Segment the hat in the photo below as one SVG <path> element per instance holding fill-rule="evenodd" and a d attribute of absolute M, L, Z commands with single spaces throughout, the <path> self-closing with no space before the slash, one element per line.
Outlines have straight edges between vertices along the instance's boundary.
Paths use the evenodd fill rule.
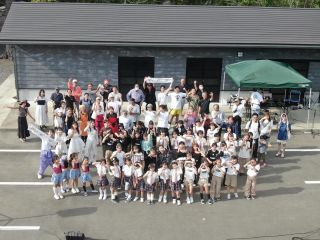
<path fill-rule="evenodd" d="M 58 87 L 56 87 L 55 90 L 60 90 L 60 88 Z"/>
<path fill-rule="evenodd" d="M 77 79 L 73 79 L 72 82 L 75 83 L 73 82 L 78 82 L 78 80 Z"/>
<path fill-rule="evenodd" d="M 26 105 L 26 107 L 30 107 L 30 105 L 27 100 L 24 100 L 19 103 L 20 107 L 24 102 Z"/>

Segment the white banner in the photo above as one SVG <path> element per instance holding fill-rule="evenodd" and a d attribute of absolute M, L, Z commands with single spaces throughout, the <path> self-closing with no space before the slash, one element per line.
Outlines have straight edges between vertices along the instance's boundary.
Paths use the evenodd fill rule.
<path fill-rule="evenodd" d="M 146 81 L 148 83 L 171 83 L 175 80 L 172 78 L 147 78 Z"/>

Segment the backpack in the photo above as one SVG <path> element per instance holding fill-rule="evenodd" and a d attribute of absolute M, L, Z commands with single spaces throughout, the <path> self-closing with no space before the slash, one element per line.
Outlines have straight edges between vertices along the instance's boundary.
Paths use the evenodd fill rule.
<path fill-rule="evenodd" d="M 258 132 L 260 136 L 260 121 L 258 121 Z M 252 124 L 252 120 L 250 120 L 249 127 L 248 128 L 248 132 L 249 130 L 250 129 Z"/>

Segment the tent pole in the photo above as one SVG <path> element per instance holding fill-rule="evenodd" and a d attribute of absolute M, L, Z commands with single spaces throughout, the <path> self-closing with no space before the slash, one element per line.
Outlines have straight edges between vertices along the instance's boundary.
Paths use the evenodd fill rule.
<path fill-rule="evenodd" d="M 223 77 L 223 82 L 222 89 L 224 92 L 225 88 L 225 82 L 226 74 L 224 70 Z"/>
<path fill-rule="evenodd" d="M 240 93 L 240 88 L 238 88 L 237 98 L 238 97 L 239 99 L 240 95 L 239 97 Z"/>
<path fill-rule="evenodd" d="M 310 88 L 309 93 L 308 109 L 307 120 L 307 129 L 309 129 L 309 125 L 310 115 L 311 102 L 312 88 Z"/>

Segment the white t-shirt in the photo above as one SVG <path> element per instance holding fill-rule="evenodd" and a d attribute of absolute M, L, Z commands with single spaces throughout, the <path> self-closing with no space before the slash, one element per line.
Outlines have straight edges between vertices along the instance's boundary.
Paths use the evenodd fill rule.
<path fill-rule="evenodd" d="M 247 176 L 252 177 L 257 176 L 258 173 L 260 169 L 260 165 L 258 163 L 256 166 L 252 166 L 251 164 L 247 166 Z"/>
<path fill-rule="evenodd" d="M 239 150 L 238 157 L 245 158 L 250 158 L 251 156 L 251 148 L 249 140 L 248 142 L 247 140 L 244 144 L 242 139 L 238 142 Z M 242 145 L 243 143 L 243 147 Z"/>
<path fill-rule="evenodd" d="M 119 123 L 123 124 L 125 130 L 129 130 L 133 125 L 133 123 L 130 117 L 129 116 L 125 116 L 121 115 L 119 118 Z"/>
<path fill-rule="evenodd" d="M 99 163 L 97 163 L 96 166 L 97 170 L 97 174 L 101 177 L 101 176 L 105 176 L 107 172 L 107 170 L 106 166 L 104 166 Z"/>
<path fill-rule="evenodd" d="M 166 112 L 159 112 L 158 119 L 157 127 L 162 128 L 169 128 L 169 123 L 168 125 L 169 119 L 169 114 L 166 110 Z"/>
<path fill-rule="evenodd" d="M 252 132 L 253 134 L 253 139 L 258 139 L 259 137 L 259 125 L 260 125 L 258 121 L 257 122 L 250 121 L 248 122 L 247 123 L 245 129 L 249 130 L 248 131 L 248 132 Z M 250 127 L 250 122 L 251 122 L 251 126 Z"/>
<path fill-rule="evenodd" d="M 227 166 L 228 166 L 227 170 L 227 174 L 230 175 L 238 175 L 238 172 L 240 168 L 240 165 L 238 163 L 234 165 L 233 165 L 230 163 L 228 163 Z"/>
<path fill-rule="evenodd" d="M 190 181 L 192 181 L 192 183 L 195 179 L 195 177 L 197 173 L 196 169 L 192 167 L 185 167 L 185 180 Z"/>
<path fill-rule="evenodd" d="M 171 181 L 175 183 L 180 180 L 180 176 L 182 173 L 182 171 L 180 167 L 175 168 L 177 169 L 171 169 L 170 176 L 171 174 Z"/>
<path fill-rule="evenodd" d="M 113 107 L 115 113 L 116 113 L 119 117 L 120 113 L 121 102 L 117 101 L 113 101 L 115 102 L 108 102 L 107 106 L 108 107 L 106 108 Z"/>
<path fill-rule="evenodd" d="M 159 175 L 155 172 L 148 171 L 147 174 L 146 183 L 150 185 L 154 184 L 155 183 L 158 176 Z"/>
<path fill-rule="evenodd" d="M 171 101 L 170 107 L 173 109 L 180 109 L 184 106 L 182 106 L 183 101 L 183 98 L 187 97 L 185 93 L 178 92 L 180 93 L 173 92 L 169 94 Z"/>
<path fill-rule="evenodd" d="M 124 165 L 122 169 L 122 171 L 126 177 L 130 177 L 132 176 L 134 172 L 134 168 L 133 165 L 129 166 L 128 165 Z"/>
<path fill-rule="evenodd" d="M 162 92 L 158 93 L 157 99 L 159 103 L 159 105 L 167 105 L 169 101 L 168 93 L 167 93 Z"/>
<path fill-rule="evenodd" d="M 109 100 L 111 97 L 114 97 L 114 100 L 117 101 L 121 102 L 122 96 L 122 94 L 121 93 L 117 93 L 111 92 L 108 97 Z"/>
<path fill-rule="evenodd" d="M 130 118 L 132 122 L 137 122 L 139 116 L 140 110 L 140 106 L 137 104 L 136 103 L 133 107 L 130 103 L 127 108 L 128 114 L 129 114 L 129 118 Z M 130 113 L 135 113 L 134 115 L 130 115 Z"/>
<path fill-rule="evenodd" d="M 238 116 L 242 118 L 243 116 L 243 114 L 244 104 L 242 103 L 238 105 L 233 105 L 232 109 L 233 117 Z"/>
<path fill-rule="evenodd" d="M 250 100 L 252 105 L 256 105 L 260 107 L 260 103 L 264 100 L 263 99 L 262 95 L 258 92 L 253 92 L 251 95 Z"/>
<path fill-rule="evenodd" d="M 170 169 L 166 168 L 168 169 L 159 168 L 161 169 L 158 169 L 158 174 L 160 178 L 161 179 L 165 181 L 167 181 L 170 177 Z"/>
<path fill-rule="evenodd" d="M 153 111 L 145 111 L 144 113 L 145 117 L 145 121 L 144 122 L 145 126 L 148 126 L 150 121 L 153 121 L 154 124 L 156 120 L 156 113 Z"/>
<path fill-rule="evenodd" d="M 136 168 L 134 171 L 134 176 L 138 178 L 138 177 L 142 177 L 143 176 L 143 172 L 141 166 L 140 168 Z"/>

